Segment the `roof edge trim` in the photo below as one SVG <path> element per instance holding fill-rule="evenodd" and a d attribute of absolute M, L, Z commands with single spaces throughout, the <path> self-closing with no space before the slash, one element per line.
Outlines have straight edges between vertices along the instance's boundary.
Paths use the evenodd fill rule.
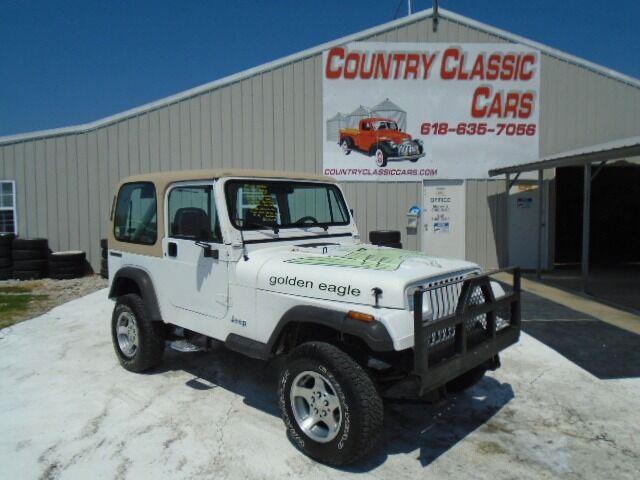
<path fill-rule="evenodd" d="M 332 41 L 277 59 L 207 83 L 143 105 L 90 122 L 72 126 L 28 132 L 0 137 L 0 145 L 64 135 L 85 133 L 107 125 L 170 105 L 186 99 L 242 80 L 317 54 L 329 48 L 377 34 L 426 18 L 433 16 L 433 9 L 430 8 Z M 546 54 L 586 68 L 621 82 L 640 88 L 640 80 L 542 44 L 441 8 L 439 8 L 439 17 L 466 25 L 515 43 L 520 43 L 537 49 Z"/>

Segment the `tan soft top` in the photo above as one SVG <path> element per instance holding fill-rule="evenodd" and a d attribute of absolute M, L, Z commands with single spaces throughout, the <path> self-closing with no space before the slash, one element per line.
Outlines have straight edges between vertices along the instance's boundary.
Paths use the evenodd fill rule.
<path fill-rule="evenodd" d="M 263 178 L 291 180 L 314 181 L 337 183 L 337 180 L 332 177 L 316 174 L 297 172 L 282 172 L 270 170 L 244 169 L 201 169 L 199 170 L 191 170 L 169 171 L 135 175 L 122 179 L 113 195 L 116 195 L 123 184 L 135 182 L 152 182 L 155 186 L 158 200 L 157 205 L 157 239 L 154 245 L 147 245 L 119 242 L 114 238 L 113 225 L 111 221 L 108 236 L 108 244 L 110 249 L 121 250 L 146 255 L 162 257 L 161 239 L 164 235 L 164 224 L 162 220 L 163 204 L 162 200 L 168 187 L 175 182 L 205 180 L 234 177 L 247 178 Z"/>
<path fill-rule="evenodd" d="M 269 170 L 249 169 L 200 169 L 198 170 L 184 170 L 159 172 L 135 175 L 122 179 L 119 186 L 126 183 L 135 182 L 146 181 L 154 183 L 158 192 L 163 192 L 169 184 L 176 182 L 195 180 L 203 180 L 224 178 L 231 177 L 256 178 L 265 178 L 299 180 L 328 182 L 337 183 L 335 178 L 323 175 L 301 172 L 285 172 Z"/>

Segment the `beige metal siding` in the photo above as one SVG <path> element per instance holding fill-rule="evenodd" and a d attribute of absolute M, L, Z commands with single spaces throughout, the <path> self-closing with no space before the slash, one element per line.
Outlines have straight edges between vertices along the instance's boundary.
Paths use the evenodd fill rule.
<path fill-rule="evenodd" d="M 175 102 L 142 112 L 83 133 L 39 139 L 28 139 L 0 146 L 0 176 L 17 180 L 17 200 L 20 234 L 24 236 L 47 236 L 53 249 L 79 248 L 86 251 L 95 270 L 100 264 L 99 239 L 105 237 L 114 187 L 123 176 L 134 173 L 187 168 L 237 167 L 322 172 L 322 55 L 315 54 Z M 540 154 L 544 155 L 636 134 L 640 123 L 640 89 L 560 59 L 544 54 L 542 63 L 541 128 Z M 421 204 L 421 184 L 417 182 L 385 183 L 365 183 L 345 182 L 343 186 L 364 240 L 371 229 L 388 228 L 401 230 L 403 245 L 416 250 L 420 245 L 418 235 L 407 235 L 405 214 L 411 205 Z M 504 215 L 498 198 L 504 187 L 502 182 L 483 180 L 467 182 L 467 249 L 469 257 L 489 268 L 502 263 Z M 432 31 L 432 19 L 422 19 L 360 40 L 394 42 L 506 42 L 503 38 L 456 21 L 441 19 L 437 33 Z"/>
<path fill-rule="evenodd" d="M 483 180 L 467 180 L 466 185 L 466 258 L 477 263 L 488 269 L 506 266 L 507 261 L 506 238 L 507 232 L 506 225 L 505 180 Z"/>

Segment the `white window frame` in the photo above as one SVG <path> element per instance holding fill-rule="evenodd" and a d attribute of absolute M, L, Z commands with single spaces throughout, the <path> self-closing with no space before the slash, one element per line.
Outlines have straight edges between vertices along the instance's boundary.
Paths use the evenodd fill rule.
<path fill-rule="evenodd" d="M 0 193 L 1 191 L 1 184 L 11 184 L 12 188 L 12 207 L 0 207 L 0 211 L 13 211 L 14 227 L 14 235 L 17 235 L 18 229 L 17 204 L 16 206 L 16 184 L 15 180 L 0 180 Z M 10 232 L 4 232 L 7 233 L 12 233 Z"/>

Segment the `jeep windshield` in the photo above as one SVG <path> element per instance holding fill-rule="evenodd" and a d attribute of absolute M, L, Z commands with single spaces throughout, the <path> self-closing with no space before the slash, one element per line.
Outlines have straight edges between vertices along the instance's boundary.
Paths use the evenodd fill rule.
<path fill-rule="evenodd" d="M 340 190 L 335 185 L 318 183 L 264 180 L 230 180 L 224 186 L 230 219 L 236 228 L 244 230 L 257 230 L 276 227 L 280 229 L 291 228 L 302 228 L 318 226 L 324 228 L 349 224 L 349 214 Z"/>

